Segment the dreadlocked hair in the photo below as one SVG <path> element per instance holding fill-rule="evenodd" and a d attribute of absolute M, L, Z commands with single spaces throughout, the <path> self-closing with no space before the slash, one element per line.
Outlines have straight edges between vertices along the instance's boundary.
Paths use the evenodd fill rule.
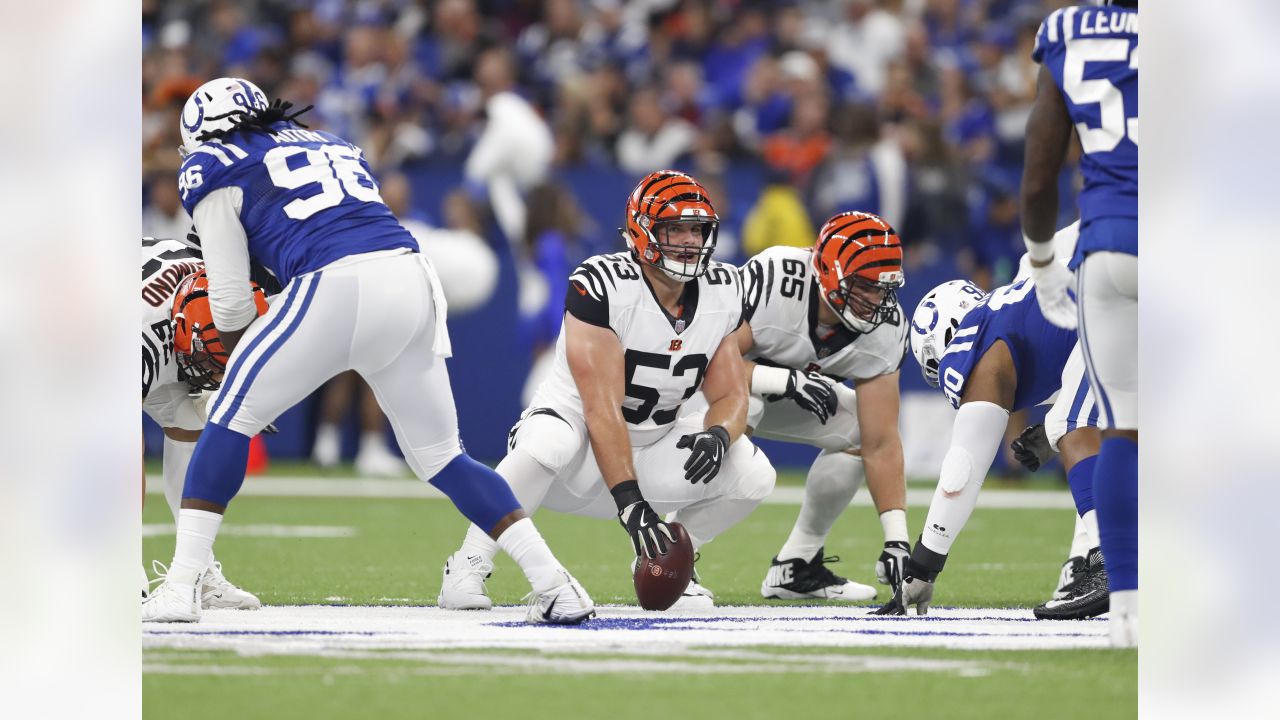
<path fill-rule="evenodd" d="M 314 108 L 310 105 L 291 113 L 293 103 L 277 98 L 265 109 L 253 111 L 239 109 L 230 111 L 221 115 L 210 117 L 206 120 L 216 120 L 233 117 L 233 125 L 226 129 L 202 132 L 196 139 L 202 142 L 222 139 L 241 131 L 269 132 L 272 125 L 283 120 L 304 128 L 309 127 L 296 118 Z"/>

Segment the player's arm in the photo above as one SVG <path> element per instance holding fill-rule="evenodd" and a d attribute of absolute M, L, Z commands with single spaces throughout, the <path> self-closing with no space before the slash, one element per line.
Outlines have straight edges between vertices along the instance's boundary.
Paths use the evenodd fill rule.
<path fill-rule="evenodd" d="M 857 394 L 857 412 L 861 436 L 861 451 L 866 472 L 867 484 L 878 513 L 906 508 L 903 452 L 898 420 L 900 404 L 898 370 L 890 373 L 854 383 Z"/>
<path fill-rule="evenodd" d="M 608 328 L 589 324 L 567 312 L 563 320 L 568 364 L 582 400 L 584 414 L 592 447 L 605 483 L 611 490 L 620 483 L 636 478 L 630 437 L 622 412 L 624 393 L 624 352 L 617 336 Z"/>
<path fill-rule="evenodd" d="M 709 429 L 716 426 L 723 427 L 728 433 L 730 444 L 744 433 L 748 396 L 748 384 L 745 365 L 740 349 L 739 340 L 735 333 L 724 338 L 709 363 L 702 389 L 709 405 L 704 422 L 704 428 Z"/>
<path fill-rule="evenodd" d="M 1021 190 L 1021 207 L 1024 238 L 1039 306 L 1045 318 L 1054 325 L 1068 329 L 1077 327 L 1077 304 L 1067 292 L 1075 280 L 1067 268 L 1054 262 L 1054 237 L 1058 210 L 1058 178 L 1072 133 L 1072 127 L 1066 104 L 1049 70 L 1042 64 L 1038 78 L 1037 96 L 1027 123 L 1024 172 Z"/>
<path fill-rule="evenodd" d="M 1062 168 L 1072 132 L 1072 127 L 1065 102 L 1048 68 L 1042 65 L 1039 71 L 1036 96 L 1026 129 L 1024 172 L 1021 189 L 1021 206 L 1023 230 L 1033 262 L 1051 258 L 1058 211 L 1058 178 Z"/>
<path fill-rule="evenodd" d="M 243 194 L 239 187 L 224 187 L 212 191 L 202 197 L 196 205 L 192 214 L 194 225 L 199 227 L 206 273 L 209 279 L 210 307 L 219 336 L 229 352 L 233 350 L 246 329 L 258 315 L 252 295 L 248 239 L 239 217 Z"/>
<path fill-rule="evenodd" d="M 585 321 L 574 315 L 574 308 L 571 304 L 564 317 L 564 327 L 568 365 L 583 403 L 583 411 L 593 452 L 603 479 L 615 499 L 620 523 L 630 536 L 637 557 L 643 552 L 651 558 L 667 552 L 670 543 L 674 542 L 674 534 L 644 499 L 637 480 L 629 434 L 622 413 L 624 390 L 624 354 L 619 338 L 607 327 Z M 603 314 L 607 320 L 607 307 Z"/>

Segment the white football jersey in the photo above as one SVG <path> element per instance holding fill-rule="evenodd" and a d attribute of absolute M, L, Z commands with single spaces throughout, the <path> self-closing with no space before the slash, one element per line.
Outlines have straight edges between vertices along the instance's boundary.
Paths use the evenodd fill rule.
<path fill-rule="evenodd" d="M 672 317 L 657 300 L 637 261 L 627 251 L 588 258 L 571 274 L 565 312 L 589 324 L 610 328 L 617 336 L 625 352 L 625 395 L 622 410 L 634 446 L 645 446 L 659 439 L 671 428 L 683 404 L 701 387 L 709 363 L 722 341 L 741 324 L 743 296 L 740 277 L 733 266 L 712 261 L 704 275 L 685 284 L 681 317 Z M 562 408 L 581 415 L 582 402 L 568 365 L 564 330 L 557 339 L 554 369 L 535 394 L 532 406 Z"/>
<path fill-rule="evenodd" d="M 144 238 L 142 242 L 142 396 L 145 408 L 152 417 L 163 423 L 166 408 L 187 395 L 190 391 L 185 381 L 181 380 L 173 349 L 173 331 L 170 313 L 176 289 L 183 278 L 204 268 L 198 251 L 181 240 Z"/>
<path fill-rule="evenodd" d="M 865 380 L 894 372 L 899 368 L 907 348 L 907 320 L 899 307 L 896 322 L 885 322 L 866 334 L 851 330 L 839 323 L 824 337 L 820 337 L 818 310 L 821 299 L 811 260 L 811 249 L 777 246 L 761 252 L 746 263 L 741 270 L 746 292 L 744 319 L 751 327 L 754 346 L 744 357 L 769 365 L 820 372 L 840 379 Z"/>

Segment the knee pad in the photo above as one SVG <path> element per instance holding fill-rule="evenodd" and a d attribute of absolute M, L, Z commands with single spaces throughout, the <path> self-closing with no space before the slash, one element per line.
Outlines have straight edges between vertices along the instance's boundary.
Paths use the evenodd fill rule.
<path fill-rule="evenodd" d="M 939 479 L 939 487 L 946 493 L 952 495 L 961 491 L 969 482 L 973 474 L 973 459 L 970 453 L 962 447 L 951 446 L 945 456 L 941 468 Z"/>
<path fill-rule="evenodd" d="M 526 412 L 509 434 L 508 445 L 509 452 L 520 452 L 527 455 L 549 470 L 557 474 L 568 467 L 583 446 L 583 438 L 578 429 L 556 411 L 548 408 L 532 408 Z"/>

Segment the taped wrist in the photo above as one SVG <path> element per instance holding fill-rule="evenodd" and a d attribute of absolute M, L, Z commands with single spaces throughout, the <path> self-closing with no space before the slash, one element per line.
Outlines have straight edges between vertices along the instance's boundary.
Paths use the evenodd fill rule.
<path fill-rule="evenodd" d="M 948 556 L 931 550 L 918 539 L 915 547 L 904 564 L 904 576 L 911 576 L 929 582 L 934 582 L 944 567 Z"/>
<path fill-rule="evenodd" d="M 1044 242 L 1036 242 L 1024 234 L 1023 237 L 1028 256 L 1033 261 L 1039 263 L 1045 263 L 1054 258 L 1054 244 L 1052 240 Z"/>
<path fill-rule="evenodd" d="M 790 386 L 792 371 L 788 369 L 768 366 L 757 364 L 752 371 L 750 392 L 759 395 L 786 395 Z"/>
<path fill-rule="evenodd" d="M 633 504 L 644 500 L 637 481 L 633 480 L 627 480 L 611 488 L 610 491 L 615 501 L 619 514 L 627 507 Z"/>

